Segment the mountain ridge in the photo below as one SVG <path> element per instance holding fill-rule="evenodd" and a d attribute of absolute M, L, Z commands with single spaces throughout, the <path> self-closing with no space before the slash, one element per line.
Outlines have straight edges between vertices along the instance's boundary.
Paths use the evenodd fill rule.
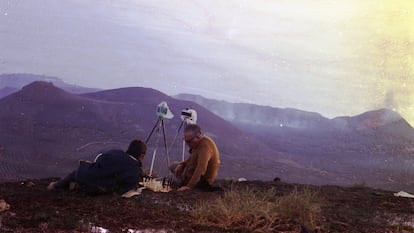
<path fill-rule="evenodd" d="M 347 185 L 364 182 L 375 187 L 410 190 L 413 184 L 411 179 L 412 149 L 412 141 L 406 141 L 405 137 L 410 137 L 410 129 L 405 136 L 395 131 L 395 125 L 388 124 L 374 129 L 341 131 L 334 128 L 322 129 L 327 121 L 319 114 L 304 114 L 312 119 L 308 124 L 298 110 L 287 109 L 288 114 L 277 117 L 270 107 L 264 107 L 266 111 L 261 121 L 274 120 L 274 125 L 235 124 L 194 102 L 186 100 L 178 100 L 154 89 L 137 87 L 112 89 L 79 95 L 67 92 L 47 82 L 33 82 L 20 91 L 0 100 L 0 149 L 0 175 L 4 178 L 9 174 L 21 174 L 20 178 L 38 177 L 40 173 L 44 177 L 62 175 L 75 167 L 79 159 L 92 160 L 96 152 L 115 147 L 123 149 L 132 138 L 145 138 L 157 120 L 155 111 L 159 101 L 167 101 L 175 116 L 173 120 L 167 120 L 167 139 L 170 143 L 181 123 L 179 110 L 186 108 L 197 109 L 199 122 L 205 133 L 215 139 L 222 154 L 221 178 L 243 178 L 269 180 L 279 177 L 288 182 Z M 172 161 L 181 159 L 181 142 L 177 142 L 171 150 Z M 260 117 L 260 106 L 256 106 L 245 113 L 243 120 L 251 116 Z M 165 154 L 157 156 L 157 164 L 166 167 Z M 150 156 L 146 156 L 145 164 L 149 164 Z M 397 126 L 405 127 L 403 123 L 396 121 Z M 370 119 L 370 113 L 360 119 Z M 149 148 L 154 148 L 154 138 Z M 294 118 L 294 124 L 287 121 Z M 166 170 L 159 166 L 158 170 Z"/>
<path fill-rule="evenodd" d="M 398 113 L 392 110 L 386 108 L 382 108 L 368 111 L 352 116 L 339 116 L 332 118 L 328 118 L 316 112 L 311 112 L 290 108 L 281 108 L 244 103 L 233 103 L 221 100 L 217 100 L 206 98 L 200 95 L 184 94 L 174 95 L 174 98 L 193 101 L 209 109 L 218 115 L 229 121 L 239 124 L 248 124 L 261 126 L 284 127 L 288 127 L 301 130 L 307 129 L 312 130 L 355 130 L 374 129 L 398 122 L 414 132 L 414 128 Z M 259 116 L 268 114 L 275 117 L 273 120 L 264 121 L 266 118 Z M 236 117 L 239 115 L 243 115 L 243 117 Z"/>
<path fill-rule="evenodd" d="M 217 141 L 222 154 L 224 170 L 223 175 L 231 177 L 237 167 L 230 166 L 241 161 L 249 166 L 247 162 L 251 151 L 255 150 L 259 152 L 277 157 L 279 153 L 271 151 L 266 145 L 262 144 L 229 123 L 195 103 L 184 101 L 176 100 L 154 89 L 142 88 L 124 88 L 81 95 L 69 93 L 49 83 L 40 81 L 29 84 L 19 91 L 0 100 L 0 108 L 4 110 L 0 112 L 0 138 L 1 146 L 6 149 L 1 152 L 0 161 L 8 166 L 8 170 L 4 168 L 0 170 L 1 175 L 12 174 L 12 166 L 16 167 L 14 174 L 19 170 L 31 171 L 22 177 L 36 177 L 36 171 L 43 177 L 61 175 L 74 167 L 78 159 L 87 159 L 92 160 L 97 151 L 113 146 L 124 148 L 132 138 L 145 138 L 157 119 L 155 112 L 159 100 L 167 100 L 173 111 L 187 107 L 196 108 L 200 115 L 199 121 L 205 132 Z M 167 121 L 167 138 L 170 142 L 181 121 L 178 114 L 174 119 Z M 176 159 L 181 158 L 181 145 L 177 143 L 171 151 Z M 263 177 L 264 173 L 252 170 L 244 175 L 252 177 L 255 175 Z M 266 163 L 261 159 L 257 157 L 257 165 Z M 287 166 L 274 162 L 275 166 Z M 273 175 L 268 173 L 266 178 L 270 179 Z M 56 173 L 56 169 L 61 169 L 61 173 Z M 17 157 L 24 161 L 16 161 Z M 144 99 L 139 98 L 143 96 L 149 97 Z M 32 159 L 34 163 L 27 163 Z M 164 156 L 158 156 L 162 160 Z"/>
<path fill-rule="evenodd" d="M 26 73 L 11 73 L 7 74 L 0 74 L 0 90 L 5 88 L 9 88 L 9 90 L 14 90 L 13 93 L 19 90 L 23 87 L 33 82 L 38 81 L 50 82 L 59 87 L 71 93 L 79 94 L 83 93 L 92 92 L 100 90 L 101 89 L 84 87 L 67 83 L 57 77 L 51 76 L 34 74 Z M 0 99 L 6 96 L 12 93 L 6 92 L 0 91 Z"/>

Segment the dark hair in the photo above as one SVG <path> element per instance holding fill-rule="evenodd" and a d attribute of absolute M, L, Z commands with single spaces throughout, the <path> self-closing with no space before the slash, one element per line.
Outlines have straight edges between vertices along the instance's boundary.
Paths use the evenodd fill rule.
<path fill-rule="evenodd" d="M 184 130 L 184 132 L 192 132 L 193 134 L 193 136 L 197 136 L 197 135 L 201 134 L 201 130 L 200 126 L 199 126 L 196 124 L 190 124 L 186 126 Z"/>
<path fill-rule="evenodd" d="M 146 153 L 147 148 L 146 143 L 140 140 L 134 140 L 132 141 L 131 141 L 126 152 L 127 153 L 135 157 L 139 156 Z"/>

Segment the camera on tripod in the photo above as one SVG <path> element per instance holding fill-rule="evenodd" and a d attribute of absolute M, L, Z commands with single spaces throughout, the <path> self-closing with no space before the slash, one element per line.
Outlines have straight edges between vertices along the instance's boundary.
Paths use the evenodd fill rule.
<path fill-rule="evenodd" d="M 196 110 L 188 108 L 187 108 L 183 110 L 182 109 L 181 116 L 182 121 L 186 123 L 187 124 L 196 124 L 197 122 L 197 114 Z"/>
<path fill-rule="evenodd" d="M 164 101 L 163 101 L 157 106 L 156 110 L 156 114 L 159 118 L 164 119 L 172 119 L 174 116 L 170 110 L 166 102 Z"/>

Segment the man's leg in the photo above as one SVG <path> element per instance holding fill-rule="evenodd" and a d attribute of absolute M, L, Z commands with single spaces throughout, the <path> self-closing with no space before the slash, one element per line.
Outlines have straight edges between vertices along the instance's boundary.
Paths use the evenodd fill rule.
<path fill-rule="evenodd" d="M 169 166 L 171 172 L 174 174 L 174 178 L 173 182 L 178 186 L 182 186 L 183 180 L 184 182 L 182 174 L 184 173 L 184 169 L 181 167 L 180 169 L 179 166 L 183 166 L 181 164 L 181 162 L 173 162 L 172 164 L 171 162 L 170 168 Z M 177 169 L 179 170 L 181 171 L 177 171 Z"/>
<path fill-rule="evenodd" d="M 179 165 L 180 167 L 181 165 L 181 163 L 179 162 L 174 162 L 172 163 L 171 163 L 169 168 L 172 173 L 177 176 L 176 171 Z M 180 176 L 182 175 L 180 174 L 179 174 Z"/>

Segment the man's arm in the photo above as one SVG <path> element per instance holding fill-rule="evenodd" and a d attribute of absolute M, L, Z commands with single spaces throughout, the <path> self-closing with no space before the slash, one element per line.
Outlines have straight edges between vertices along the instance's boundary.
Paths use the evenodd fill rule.
<path fill-rule="evenodd" d="M 94 160 L 94 162 L 98 162 L 97 161 L 101 156 L 102 154 L 103 156 L 103 153 L 99 153 L 98 156 L 97 154 Z"/>

